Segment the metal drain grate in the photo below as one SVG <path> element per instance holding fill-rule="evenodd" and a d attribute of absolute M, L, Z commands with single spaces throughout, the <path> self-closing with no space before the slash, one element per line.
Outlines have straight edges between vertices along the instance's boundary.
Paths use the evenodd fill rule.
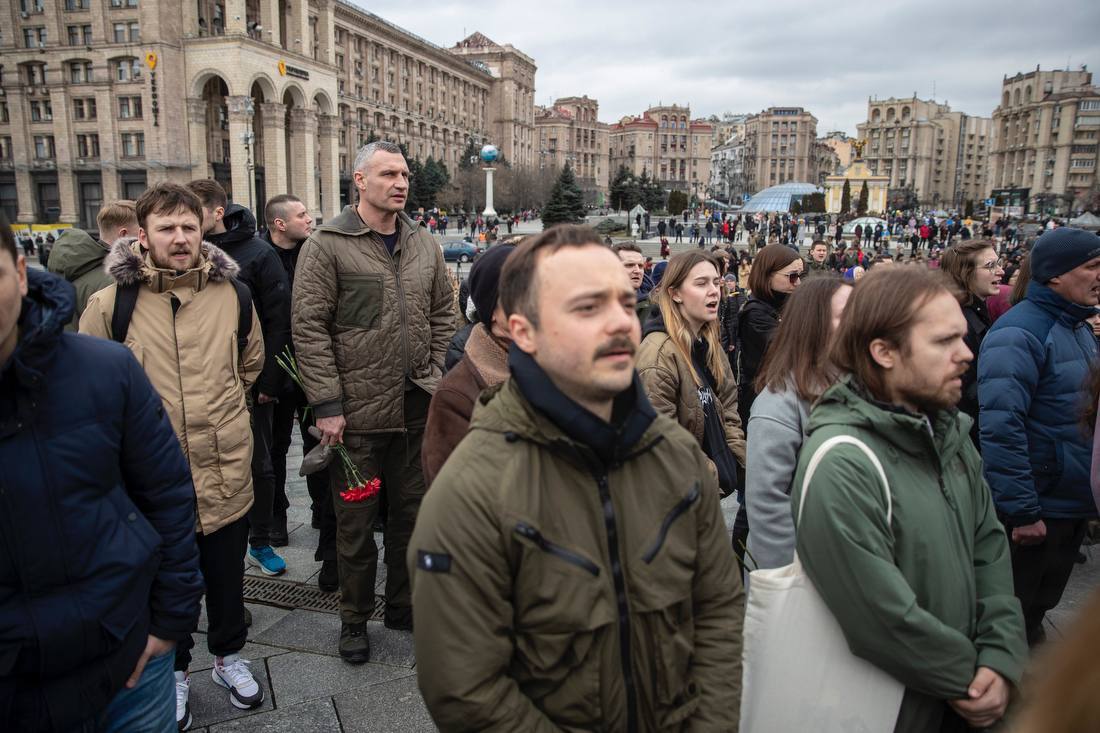
<path fill-rule="evenodd" d="M 319 590 L 316 585 L 248 576 L 244 577 L 244 601 L 264 604 L 291 609 L 299 609 L 330 613 L 339 613 L 340 593 L 325 593 Z M 376 596 L 374 611 L 371 616 L 371 620 L 381 620 L 384 612 L 384 596 Z"/>

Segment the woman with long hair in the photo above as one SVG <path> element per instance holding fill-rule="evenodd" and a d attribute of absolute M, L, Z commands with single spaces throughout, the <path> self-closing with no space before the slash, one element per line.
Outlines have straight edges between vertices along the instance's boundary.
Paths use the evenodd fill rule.
<path fill-rule="evenodd" d="M 645 392 L 657 410 L 674 418 L 694 436 L 711 462 L 723 496 L 738 490 L 737 467 L 745 462 L 745 442 L 737 407 L 737 388 L 730 365 L 720 341 L 718 315 L 722 283 L 716 258 L 710 253 L 697 249 L 676 254 L 670 259 L 660 286 L 654 294 L 658 310 L 645 326 L 636 365 Z"/>
<path fill-rule="evenodd" d="M 962 377 L 962 396 L 957 407 L 973 419 L 971 437 L 974 444 L 980 451 L 979 429 L 979 408 L 977 378 L 980 349 L 985 334 L 993 323 L 985 300 L 999 294 L 999 285 L 1004 273 L 991 240 L 967 240 L 961 241 L 946 249 L 942 258 L 942 271 L 961 296 L 962 311 L 967 323 L 967 333 L 964 340 L 973 355 L 966 373 Z"/>
<path fill-rule="evenodd" d="M 769 245 L 761 249 L 755 260 L 749 276 L 750 297 L 739 313 L 738 337 L 738 349 L 740 392 L 738 398 L 740 414 L 743 423 L 747 422 L 752 403 L 756 396 L 754 385 L 758 371 L 768 345 L 780 321 L 780 312 L 787 298 L 799 285 L 805 265 L 798 253 L 790 248 L 780 245 Z"/>
<path fill-rule="evenodd" d="M 813 278 L 797 289 L 785 305 L 784 316 L 767 351 L 755 384 L 758 394 L 752 408 L 747 435 L 747 453 L 745 491 L 748 523 L 752 528 L 747 543 L 750 557 L 758 569 L 781 567 L 792 562 L 795 543 L 795 530 L 790 509 L 790 491 L 800 448 L 808 431 L 810 406 L 835 380 L 837 373 L 825 357 L 852 288 L 851 284 L 834 275 Z"/>

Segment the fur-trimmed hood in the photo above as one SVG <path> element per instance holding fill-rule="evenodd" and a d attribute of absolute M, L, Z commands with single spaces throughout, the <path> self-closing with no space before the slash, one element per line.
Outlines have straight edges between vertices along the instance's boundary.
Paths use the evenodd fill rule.
<path fill-rule="evenodd" d="M 236 261 L 218 247 L 206 241 L 201 244 L 200 265 L 187 273 L 179 274 L 154 266 L 136 237 L 124 237 L 115 241 L 104 261 L 104 271 L 120 285 L 132 285 L 138 283 L 152 284 L 156 278 L 179 278 L 186 274 L 194 272 L 213 282 L 235 279 L 239 273 L 240 269 Z"/>

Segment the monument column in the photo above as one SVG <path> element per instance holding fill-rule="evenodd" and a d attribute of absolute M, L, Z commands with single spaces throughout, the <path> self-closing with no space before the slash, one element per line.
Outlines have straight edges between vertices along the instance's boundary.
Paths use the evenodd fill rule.
<path fill-rule="evenodd" d="M 311 109 L 293 108 L 290 114 L 290 121 L 292 168 L 293 179 L 290 183 L 289 192 L 298 196 L 305 204 L 312 217 L 321 215 L 316 186 L 316 153 L 317 113 Z"/>
<path fill-rule="evenodd" d="M 207 153 L 208 140 L 207 123 L 207 101 L 201 98 L 186 98 L 188 121 L 189 141 L 191 168 L 191 179 L 212 178 Z"/>
<path fill-rule="evenodd" d="M 255 206 L 254 183 L 249 161 L 252 151 L 252 125 L 254 110 L 253 98 L 246 96 L 229 96 L 227 100 L 231 156 L 230 157 L 230 175 L 232 194 L 231 198 L 236 203 L 247 206 L 251 211 Z"/>
<path fill-rule="evenodd" d="M 286 106 L 276 102 L 260 103 L 263 123 L 264 143 L 264 156 L 263 160 L 266 190 L 269 198 L 273 195 L 289 192 L 289 182 L 287 178 L 286 139 Z"/>
<path fill-rule="evenodd" d="M 337 115 L 320 115 L 318 122 L 318 162 L 321 190 L 319 190 L 322 216 L 326 218 L 334 217 L 340 210 L 339 179 L 339 145 L 338 134 L 341 122 Z"/>

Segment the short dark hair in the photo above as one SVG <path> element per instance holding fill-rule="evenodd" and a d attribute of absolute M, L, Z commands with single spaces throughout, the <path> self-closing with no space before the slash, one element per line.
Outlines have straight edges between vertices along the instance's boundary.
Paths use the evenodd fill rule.
<path fill-rule="evenodd" d="M 537 327 L 539 322 L 538 317 L 537 269 L 538 263 L 544 256 L 552 254 L 565 247 L 606 246 L 602 244 L 598 233 L 589 226 L 562 224 L 550 228 L 523 241 L 507 259 L 502 270 L 500 280 L 499 301 L 507 317 L 519 312 Z"/>
<path fill-rule="evenodd" d="M 224 208 L 229 204 L 225 190 L 222 185 L 215 180 L 211 179 L 198 179 L 188 183 L 187 187 L 198 196 L 204 208 L 213 209 L 220 207 Z"/>
<path fill-rule="evenodd" d="M 830 248 L 828 243 L 822 240 L 814 240 L 810 247 L 811 250 L 815 247 L 819 245 L 825 246 L 827 251 Z"/>
<path fill-rule="evenodd" d="M 903 350 L 907 349 L 911 332 L 918 311 L 933 298 L 943 293 L 951 294 L 942 277 L 928 270 L 911 268 L 877 268 L 867 273 L 856 286 L 847 304 L 830 351 L 830 359 L 840 371 L 853 374 L 875 399 L 886 399 L 883 369 L 870 355 L 870 344 L 877 339 L 881 339 Z"/>
<path fill-rule="evenodd" d="M 292 194 L 280 194 L 269 199 L 266 204 L 264 210 L 264 218 L 266 226 L 269 230 L 273 227 L 274 220 L 278 218 L 285 218 L 287 211 L 286 204 L 293 203 L 302 203 L 300 198 Z"/>
<path fill-rule="evenodd" d="M 764 247 L 760 250 L 754 260 L 749 276 L 749 290 L 758 298 L 770 299 L 773 295 L 770 284 L 771 275 L 800 258 L 798 253 L 789 247 L 781 244 L 772 244 Z"/>
<path fill-rule="evenodd" d="M 147 223 L 147 218 L 150 214 L 163 215 L 169 215 L 182 208 L 196 215 L 201 225 L 203 218 L 202 202 L 198 195 L 189 188 L 176 183 L 160 183 L 146 190 L 137 201 L 135 206 L 139 226 L 144 229 Z"/>
<path fill-rule="evenodd" d="M 612 251 L 617 255 L 621 252 L 626 251 L 634 252 L 644 256 L 644 254 L 640 248 L 634 242 L 623 242 L 616 244 L 612 247 Z"/>
<path fill-rule="evenodd" d="M 18 260 L 18 251 L 15 238 L 14 233 L 5 215 L 0 211 L 0 249 L 7 252 L 11 255 L 13 262 Z"/>

